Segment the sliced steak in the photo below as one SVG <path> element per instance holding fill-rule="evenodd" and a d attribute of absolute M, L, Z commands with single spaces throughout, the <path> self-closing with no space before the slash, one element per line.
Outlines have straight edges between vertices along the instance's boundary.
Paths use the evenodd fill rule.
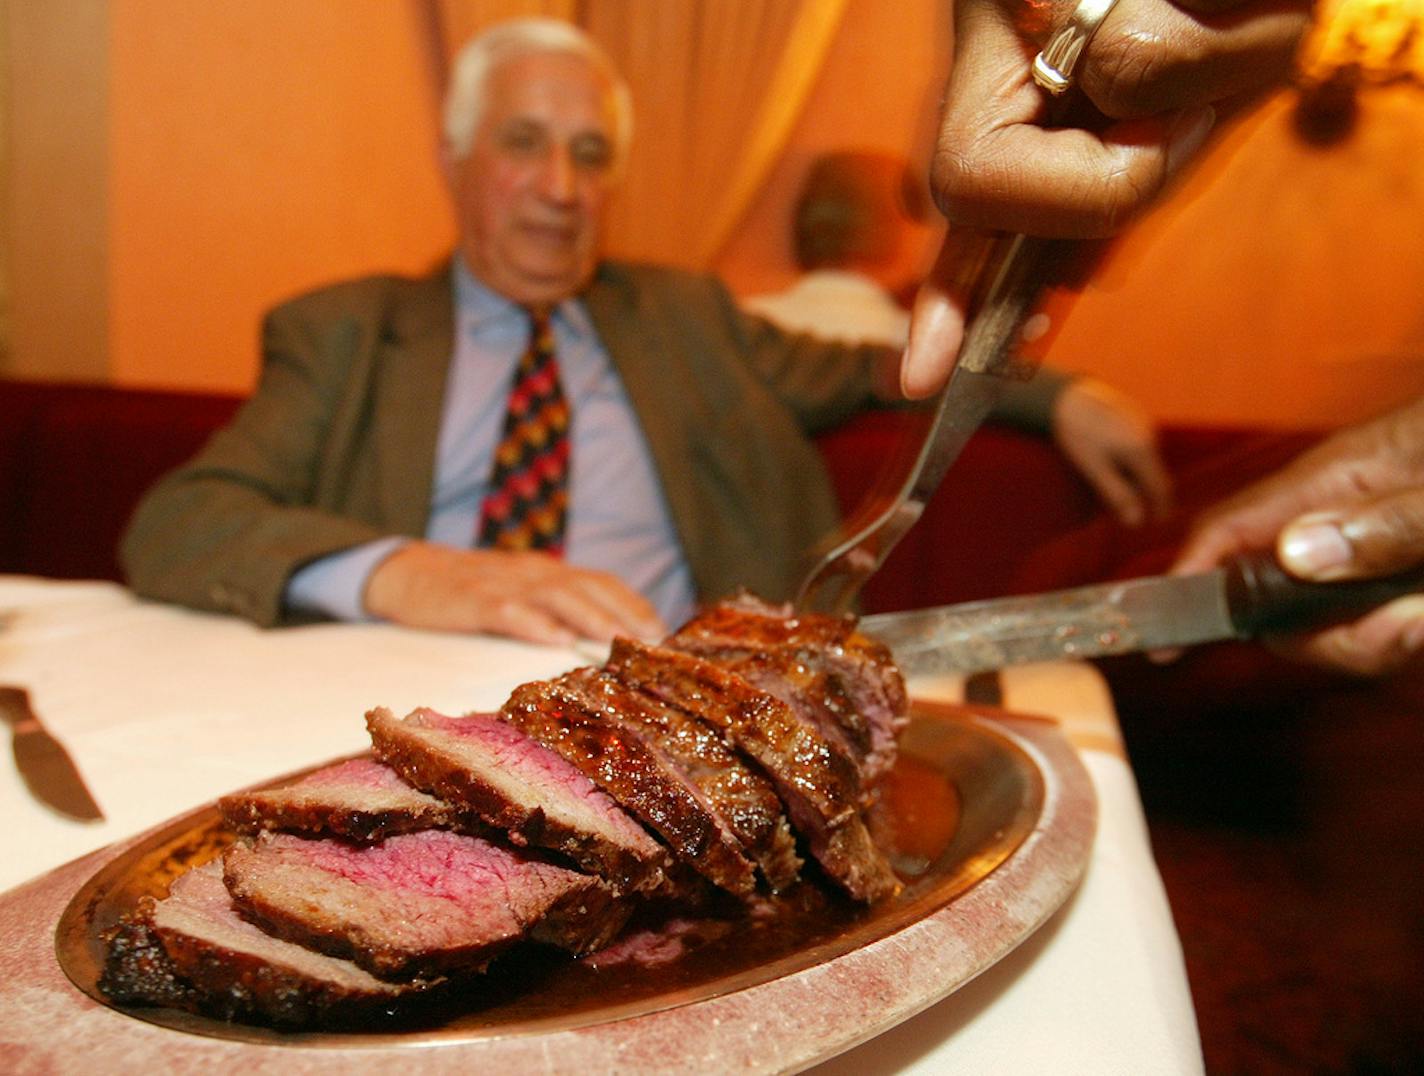
<path fill-rule="evenodd" d="M 218 803 L 225 820 L 237 830 L 250 833 L 270 829 L 329 834 L 367 843 L 387 836 L 433 828 L 460 827 L 460 813 L 445 802 L 412 788 L 392 768 L 367 757 L 327 766 L 281 787 L 249 791 L 222 797 Z"/>
<path fill-rule="evenodd" d="M 631 907 L 595 878 L 472 836 L 432 830 L 391 837 L 380 844 L 362 846 L 331 840 L 265 833 L 253 843 L 235 845 L 224 854 L 224 880 L 239 911 L 276 935 L 332 955 L 348 958 L 382 979 L 403 979 L 482 970 L 495 955 L 527 935 L 579 954 L 605 946 L 625 923 Z"/>
<path fill-rule="evenodd" d="M 106 937 L 106 960 L 98 986 L 116 1004 L 160 1006 L 202 1012 L 220 1019 L 257 1018 L 285 1027 L 349 1023 L 388 1010 L 398 1001 L 430 991 L 438 982 L 424 981 L 396 984 L 377 979 L 350 961 L 339 959 L 269 935 L 239 915 L 223 883 L 221 863 L 215 861 L 176 878 L 166 899 L 142 898 L 137 909 Z"/>
<path fill-rule="evenodd" d="M 671 862 L 665 849 L 576 767 L 523 732 L 489 714 L 448 717 L 423 708 L 401 720 L 382 707 L 365 715 L 376 755 L 415 787 L 476 814 L 518 843 L 556 850 L 608 881 L 617 892 L 654 890 L 664 882 L 663 869 Z"/>
<path fill-rule="evenodd" d="M 618 719 L 617 709 L 584 688 L 578 672 L 550 681 L 538 681 L 518 686 L 500 713 L 504 719 L 571 763 L 662 839 L 679 859 L 715 884 L 739 896 L 748 896 L 755 890 L 755 866 L 699 790 L 658 745 Z"/>
<path fill-rule="evenodd" d="M 695 786 L 701 799 L 756 863 L 768 885 L 776 892 L 788 887 L 798 878 L 801 862 L 785 812 L 771 782 L 760 771 L 748 765 L 736 751 L 729 747 L 719 731 L 679 708 L 667 704 L 625 683 L 610 671 L 585 668 L 568 674 L 557 682 L 578 693 L 587 705 L 624 728 L 635 730 L 646 742 L 655 744 Z"/>
<path fill-rule="evenodd" d="M 821 734 L 778 699 L 715 664 L 687 653 L 617 638 L 607 665 L 626 681 L 720 729 L 733 745 L 757 762 L 770 776 L 796 827 L 827 874 L 856 899 L 869 901 L 894 892 L 900 884 L 872 841 L 859 814 L 861 794 L 856 767 Z"/>
<path fill-rule="evenodd" d="M 840 737 L 859 764 L 866 783 L 874 783 L 893 767 L 898 735 L 908 721 L 908 699 L 904 681 L 887 647 L 855 630 L 855 618 L 794 612 L 790 606 L 773 606 L 745 594 L 705 609 L 672 635 L 666 645 L 704 656 L 732 670 L 801 711 L 835 742 Z"/>
<path fill-rule="evenodd" d="M 859 772 L 862 788 L 870 781 L 870 735 L 867 727 L 833 683 L 789 649 L 760 650 L 688 645 L 675 636 L 663 645 L 704 658 L 737 675 L 755 688 L 779 699 L 809 725 L 841 755 L 853 762 Z"/>

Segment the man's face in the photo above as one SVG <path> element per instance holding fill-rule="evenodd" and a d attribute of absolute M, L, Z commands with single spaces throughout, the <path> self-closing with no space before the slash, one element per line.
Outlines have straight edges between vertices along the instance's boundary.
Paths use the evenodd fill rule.
<path fill-rule="evenodd" d="M 449 163 L 461 234 L 461 251 L 471 272 L 486 285 L 515 302 L 531 305 L 550 305 L 579 291 L 593 273 L 604 209 L 611 186 L 615 152 L 612 95 L 608 79 L 582 57 L 562 54 L 531 54 L 506 60 L 490 74 L 486 107 L 466 158 Z"/>

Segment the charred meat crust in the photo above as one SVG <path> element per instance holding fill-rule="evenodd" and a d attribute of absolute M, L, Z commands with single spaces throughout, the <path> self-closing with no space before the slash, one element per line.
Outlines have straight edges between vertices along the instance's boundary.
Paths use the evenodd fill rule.
<path fill-rule="evenodd" d="M 385 708 L 375 708 L 366 718 L 376 755 L 418 789 L 479 815 L 487 824 L 506 833 L 514 843 L 553 850 L 566 855 L 583 868 L 600 876 L 618 892 L 650 892 L 663 884 L 668 854 L 583 774 L 535 740 L 486 714 L 452 719 L 420 709 L 402 721 Z"/>
<path fill-rule="evenodd" d="M 704 799 L 664 753 L 608 713 L 600 712 L 596 703 L 565 678 L 526 684 L 516 689 L 501 712 L 504 719 L 564 758 L 665 841 L 677 858 L 720 887 L 740 896 L 749 896 L 755 890 L 755 868 L 733 836 L 707 806 Z"/>
<path fill-rule="evenodd" d="M 721 732 L 690 714 L 637 689 L 606 669 L 584 668 L 565 675 L 559 681 L 580 696 L 605 719 L 634 730 L 648 742 L 656 744 L 695 786 L 709 807 L 752 858 L 772 891 L 784 890 L 797 880 L 801 866 L 793 835 L 772 782 L 728 745 Z"/>
<path fill-rule="evenodd" d="M 860 816 L 861 794 L 859 779 L 853 764 L 810 725 L 779 700 L 717 665 L 686 653 L 620 638 L 614 642 L 608 665 L 620 676 L 666 702 L 681 707 L 724 732 L 731 742 L 766 770 L 786 805 L 791 819 L 828 875 L 857 900 L 871 901 L 895 892 L 900 884 L 871 839 Z"/>
<path fill-rule="evenodd" d="M 833 743 L 839 736 L 857 761 L 866 784 L 875 783 L 893 766 L 897 736 L 907 722 L 908 700 L 905 683 L 887 647 L 855 630 L 855 619 L 794 611 L 791 607 L 771 605 L 745 594 L 705 609 L 680 628 L 666 643 L 725 665 L 792 705 L 804 707 L 823 730 L 832 729 Z"/>
<path fill-rule="evenodd" d="M 226 823 L 244 833 L 276 830 L 335 835 L 354 841 L 371 842 L 393 835 L 433 828 L 451 828 L 479 833 L 483 828 L 476 815 L 459 812 L 448 803 L 410 787 L 394 770 L 370 758 L 351 760 L 326 767 L 281 787 L 242 792 L 220 798 L 219 807 Z"/>

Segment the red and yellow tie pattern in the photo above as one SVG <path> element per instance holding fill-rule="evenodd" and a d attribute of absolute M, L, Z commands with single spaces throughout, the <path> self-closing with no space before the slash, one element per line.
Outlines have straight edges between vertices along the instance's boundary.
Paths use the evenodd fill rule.
<path fill-rule="evenodd" d="M 491 477 L 480 515 L 478 545 L 503 550 L 540 550 L 562 555 L 566 527 L 569 456 L 569 408 L 562 391 L 552 329 L 547 312 L 531 311 L 531 340 L 516 369 L 500 439 L 495 452 Z"/>

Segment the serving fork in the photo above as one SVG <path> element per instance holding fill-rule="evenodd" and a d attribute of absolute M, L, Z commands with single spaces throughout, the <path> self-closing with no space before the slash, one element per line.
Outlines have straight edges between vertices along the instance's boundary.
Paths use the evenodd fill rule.
<path fill-rule="evenodd" d="M 915 447 L 913 460 L 907 454 L 893 461 L 858 513 L 822 548 L 794 599 L 797 609 L 836 614 L 848 612 L 865 581 L 882 565 L 896 544 L 918 519 L 943 477 L 1011 380 L 1027 380 L 1037 368 L 1036 358 L 1019 346 L 1026 341 L 1025 325 L 1046 282 L 1050 257 L 1067 243 L 1010 233 L 989 238 L 978 245 L 961 269 L 969 299 L 969 318 L 957 365 L 937 398 L 930 423 Z"/>

